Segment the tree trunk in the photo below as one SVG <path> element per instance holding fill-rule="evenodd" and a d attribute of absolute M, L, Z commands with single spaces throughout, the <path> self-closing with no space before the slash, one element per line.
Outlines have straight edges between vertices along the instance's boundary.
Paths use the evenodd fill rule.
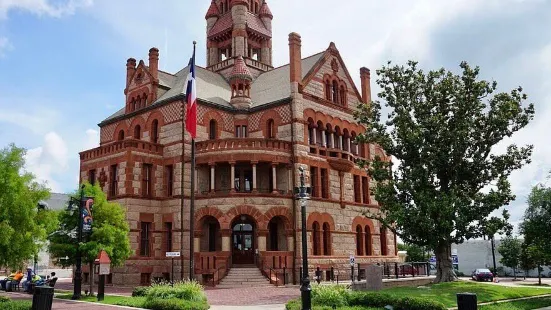
<path fill-rule="evenodd" d="M 517 280 L 516 273 L 516 268 L 513 268 L 514 276 L 514 280 Z"/>
<path fill-rule="evenodd" d="M 90 266 L 89 279 L 89 292 L 90 296 L 94 296 L 94 264 L 92 263 L 90 263 L 89 268 Z"/>
<path fill-rule="evenodd" d="M 457 281 L 458 278 L 453 268 L 451 253 L 451 244 L 440 244 L 436 249 L 435 253 L 436 257 L 436 266 L 437 274 L 434 283 L 450 282 Z"/>
<path fill-rule="evenodd" d="M 537 266 L 538 272 L 538 285 L 540 286 L 542 285 L 541 278 L 541 266 L 539 265 Z"/>

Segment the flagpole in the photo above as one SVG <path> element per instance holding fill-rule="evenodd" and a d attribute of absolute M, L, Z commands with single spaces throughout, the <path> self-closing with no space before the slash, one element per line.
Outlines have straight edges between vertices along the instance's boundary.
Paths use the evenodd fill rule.
<path fill-rule="evenodd" d="M 194 228 L 194 220 L 195 198 L 195 140 L 192 135 L 191 146 L 191 170 L 190 168 L 191 181 L 190 188 L 191 186 L 190 199 L 190 280 L 194 280 Z M 193 41 L 193 66 L 195 66 L 195 59 L 196 41 Z"/>
<path fill-rule="evenodd" d="M 182 101 L 182 109 L 181 113 L 182 117 L 182 128 L 181 132 L 182 136 L 182 142 L 181 165 L 181 192 L 180 190 L 181 195 L 181 199 L 180 204 L 181 204 L 180 217 L 180 230 L 181 234 L 180 245 L 180 249 L 181 253 L 180 257 L 181 263 L 180 261 L 181 269 L 181 280 L 184 280 L 184 255 L 183 251 L 184 247 L 184 186 L 185 156 L 185 111 L 184 107 L 186 102 Z"/>

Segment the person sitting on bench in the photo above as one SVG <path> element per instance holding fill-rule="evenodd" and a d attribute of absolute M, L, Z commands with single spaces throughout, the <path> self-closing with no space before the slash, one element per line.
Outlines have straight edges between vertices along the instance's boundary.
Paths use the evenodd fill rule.
<path fill-rule="evenodd" d="M 24 275 L 20 269 L 11 280 L 6 282 L 6 291 L 10 292 L 11 291 L 13 290 L 13 287 L 18 286 L 21 280 L 23 279 Z"/>
<path fill-rule="evenodd" d="M 32 287 L 36 286 L 37 284 L 41 285 L 39 284 L 44 281 L 42 279 L 39 275 L 34 274 L 31 279 L 31 281 L 28 281 L 28 280 L 23 283 L 23 287 L 25 292 L 32 292 Z"/>
<path fill-rule="evenodd" d="M 2 290 L 6 290 L 6 283 L 9 281 L 13 280 L 14 276 L 15 278 L 16 273 L 13 273 L 9 275 L 9 276 L 2 280 L 0 280 L 0 285 Z"/>
<path fill-rule="evenodd" d="M 54 287 L 56 282 L 57 282 L 58 277 L 57 279 L 56 274 L 55 272 L 52 272 L 48 279 L 45 281 L 45 285 L 49 285 L 50 287 Z"/>

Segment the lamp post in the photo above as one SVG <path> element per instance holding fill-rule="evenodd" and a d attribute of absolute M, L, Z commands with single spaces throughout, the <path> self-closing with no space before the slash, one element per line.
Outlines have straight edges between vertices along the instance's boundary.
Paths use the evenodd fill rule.
<path fill-rule="evenodd" d="M 85 186 L 84 183 L 81 187 L 80 200 L 78 203 L 79 204 L 78 213 L 78 229 L 77 233 L 78 239 L 76 257 L 76 267 L 74 281 L 74 289 L 73 293 L 72 300 L 79 300 L 81 297 L 82 272 L 82 254 L 80 250 L 80 245 L 82 241 L 83 219 L 82 217 L 84 201 L 84 190 Z"/>
<path fill-rule="evenodd" d="M 311 187 L 305 187 L 304 167 L 299 167 L 300 175 L 300 186 L 295 189 L 296 195 L 296 199 L 301 202 L 301 219 L 302 227 L 301 231 L 302 235 L 302 254 L 303 266 L 302 283 L 300 288 L 302 305 L 302 310 L 311 310 L 311 289 L 309 276 L 308 269 L 308 262 L 307 253 L 308 249 L 307 244 L 307 236 L 306 213 L 306 206 L 307 202 L 310 198 Z"/>

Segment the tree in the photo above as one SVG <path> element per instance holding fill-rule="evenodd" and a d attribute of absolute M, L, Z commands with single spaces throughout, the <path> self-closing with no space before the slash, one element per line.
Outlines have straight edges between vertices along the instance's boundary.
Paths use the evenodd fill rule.
<path fill-rule="evenodd" d="M 82 262 L 90 265 L 90 294 L 93 294 L 93 263 L 101 250 L 105 250 L 111 259 L 111 265 L 114 267 L 123 265 L 126 260 L 132 253 L 130 246 L 129 235 L 129 226 L 126 220 L 125 210 L 117 203 L 108 202 L 105 194 L 97 184 L 93 186 L 89 183 L 85 183 L 84 192 L 84 196 L 90 197 L 94 198 L 92 231 L 79 246 L 82 256 Z M 51 256 L 57 259 L 62 266 L 70 266 L 76 263 L 77 244 L 78 212 L 69 208 L 60 215 L 60 223 L 58 231 L 50 236 L 50 243 L 49 248 Z M 80 200 L 80 192 L 73 194 L 73 199 Z"/>
<path fill-rule="evenodd" d="M 427 262 L 429 259 L 428 252 L 422 247 L 417 245 L 411 244 L 398 244 L 398 250 L 403 251 L 407 251 L 406 263 L 407 262 Z"/>
<path fill-rule="evenodd" d="M 505 234 L 510 237 L 513 229 L 513 225 L 508 222 L 510 216 L 507 210 L 503 210 L 502 218 L 492 217 L 488 219 L 484 219 L 481 223 L 482 228 L 483 232 L 483 236 L 487 236 L 490 241 L 491 245 L 492 257 L 493 265 L 492 272 L 497 273 L 496 261 L 495 254 L 495 234 Z"/>
<path fill-rule="evenodd" d="M 508 93 L 496 93 L 497 82 L 478 81 L 479 68 L 472 68 L 465 62 L 461 63 L 462 74 L 456 75 L 443 69 L 426 73 L 417 68 L 417 63 L 410 61 L 407 66 L 391 66 L 390 62 L 376 73 L 380 76 L 377 82 L 381 89 L 379 96 L 389 111 L 388 120 L 381 120 L 382 106 L 379 101 L 361 105 L 355 115 L 358 121 L 366 127 L 366 132 L 358 136 L 357 142 L 377 144 L 386 152 L 385 156 L 376 155 L 362 163 L 368 170 L 370 177 L 376 182 L 375 197 L 381 207 L 377 213 L 367 213 L 368 217 L 376 219 L 406 242 L 434 249 L 437 261 L 437 275 L 435 282 L 453 281 L 457 279 L 452 267 L 451 244 L 482 236 L 485 232 L 482 224 L 492 212 L 506 205 L 515 198 L 510 189 L 508 178 L 512 171 L 529 162 L 533 146 L 521 147 L 510 145 L 503 154 L 497 154 L 496 145 L 528 124 L 534 117 L 534 105 L 522 106 L 527 97 L 520 87 Z M 386 158 L 395 158 L 395 164 Z"/>
<path fill-rule="evenodd" d="M 524 237 L 524 242 L 523 247 L 524 253 L 523 257 L 527 265 L 532 265 L 538 268 L 539 283 L 541 286 L 541 267 L 545 265 L 551 264 L 551 232 L 549 228 L 551 227 L 551 189 L 540 184 L 533 187 L 528 198 L 528 207 L 525 212 L 523 221 L 520 225 L 520 230 Z"/>
<path fill-rule="evenodd" d="M 0 150 L 0 254 L 0 266 L 8 267 L 12 269 L 22 268 L 24 263 L 36 256 L 46 237 L 47 230 L 44 225 L 47 217 L 43 218 L 37 207 L 39 202 L 49 197 L 49 191 L 44 184 L 38 183 L 33 175 L 24 171 L 25 161 L 23 156 L 27 153 L 24 149 L 16 147 L 13 143 Z"/>
<path fill-rule="evenodd" d="M 512 268 L 514 273 L 514 277 L 516 280 L 517 268 L 520 266 L 521 262 L 522 243 L 519 239 L 511 237 L 506 237 L 508 238 L 503 239 L 498 248 L 498 252 L 503 256 L 500 260 L 500 263 L 507 267 Z"/>

